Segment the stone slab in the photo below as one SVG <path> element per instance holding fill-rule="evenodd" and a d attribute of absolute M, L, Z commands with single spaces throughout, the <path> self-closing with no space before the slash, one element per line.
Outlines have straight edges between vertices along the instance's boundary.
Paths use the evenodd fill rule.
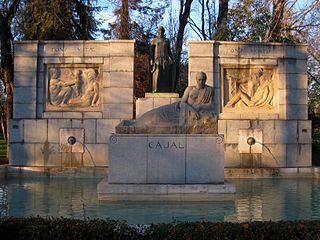
<path fill-rule="evenodd" d="M 308 144 L 312 143 L 312 122 L 310 121 L 298 121 L 298 143 Z"/>
<path fill-rule="evenodd" d="M 133 88 L 120 88 L 113 87 L 111 88 L 104 88 L 103 91 L 103 102 L 106 103 L 118 104 L 119 103 L 133 103 Z"/>
<path fill-rule="evenodd" d="M 205 56 L 213 57 L 214 51 L 213 53 L 214 47 L 214 41 L 189 41 L 188 44 L 188 52 L 189 56 L 195 57 L 196 56 L 202 57 Z"/>
<path fill-rule="evenodd" d="M 24 119 L 24 142 L 27 143 L 42 143 L 46 141 L 47 139 L 47 120 L 45 119 L 46 120 L 41 119 L 35 120 L 26 119 L 25 121 Z"/>
<path fill-rule="evenodd" d="M 53 167 L 51 166 L 61 167 L 62 159 L 62 153 L 60 153 L 59 149 L 59 145 L 54 143 L 55 144 L 50 143 L 46 141 L 42 144 L 35 144 L 35 153 L 34 166 L 45 167 Z"/>
<path fill-rule="evenodd" d="M 254 129 L 251 128 L 247 129 L 239 129 L 239 140 L 238 147 L 239 153 L 247 153 L 251 154 L 256 153 L 262 153 L 263 133 L 261 129 Z M 257 142 L 252 145 L 249 145 L 248 140 L 250 138 L 252 138 Z"/>
<path fill-rule="evenodd" d="M 148 111 L 152 110 L 154 105 L 154 98 L 140 98 L 136 100 L 136 118 L 138 118 L 143 114 Z"/>
<path fill-rule="evenodd" d="M 48 119 L 48 141 L 51 143 L 59 143 L 59 139 L 60 129 L 67 128 L 71 128 L 71 121 L 66 119 Z"/>
<path fill-rule="evenodd" d="M 110 137 L 109 146 L 109 183 L 146 183 L 150 184 L 155 183 L 172 183 L 176 184 L 193 183 L 219 183 L 223 182 L 224 151 L 223 136 L 212 134 L 186 134 L 115 134 Z"/>
<path fill-rule="evenodd" d="M 230 183 L 216 184 L 186 184 L 182 185 L 160 184 L 109 184 L 105 178 L 97 185 L 98 197 L 99 200 L 103 200 L 116 201 L 120 200 L 135 201 L 139 200 L 142 201 L 192 201 L 219 201 L 234 200 L 236 190 L 235 185 Z"/>
<path fill-rule="evenodd" d="M 174 183 L 172 184 L 185 183 L 186 181 L 185 165 L 186 149 L 186 139 L 183 137 L 179 137 L 171 136 L 163 137 L 159 136 L 147 136 L 148 142 L 146 146 L 147 153 L 147 183 Z M 140 138 L 136 138 L 138 142 Z"/>
<path fill-rule="evenodd" d="M 108 87 L 118 87 L 123 88 L 127 87 L 128 88 L 132 88 L 133 86 L 133 76 L 134 78 L 133 72 L 110 72 L 108 73 L 106 72 L 103 74 L 105 85 L 103 86 Z"/>
<path fill-rule="evenodd" d="M 85 144 L 85 148 L 83 156 L 83 166 L 86 167 L 107 167 L 108 165 L 108 145 L 106 144 Z"/>
<path fill-rule="evenodd" d="M 134 41 L 121 41 L 117 40 L 119 41 L 110 41 L 110 56 L 134 56 Z"/>
<path fill-rule="evenodd" d="M 103 118 L 112 119 L 118 119 L 116 118 L 123 119 L 132 119 L 133 115 L 133 105 L 131 104 L 122 103 L 120 104 L 110 104 L 106 103 L 108 104 L 103 104 Z"/>
<path fill-rule="evenodd" d="M 33 71 L 14 71 L 14 83 L 15 87 L 31 87 L 35 88 L 36 87 L 37 79 L 37 74 L 36 69 Z"/>
<path fill-rule="evenodd" d="M 225 142 L 228 143 L 238 143 L 239 139 L 239 131 L 237 130 L 242 129 L 249 128 L 250 126 L 250 121 L 248 120 L 229 120 L 228 122 L 227 120 L 227 125 L 225 138 Z"/>
<path fill-rule="evenodd" d="M 37 89 L 33 87 L 18 87 L 14 89 L 14 104 L 18 103 L 23 104 L 36 104 L 36 91 Z"/>
<path fill-rule="evenodd" d="M 264 148 L 263 146 L 263 150 L 261 155 L 262 163 L 261 162 L 262 166 L 260 167 L 286 167 L 286 144 L 266 144 Z"/>
<path fill-rule="evenodd" d="M 13 118 L 10 122 L 10 136 L 9 141 L 10 139 L 10 145 L 11 143 L 15 143 L 19 142 L 22 143 L 24 140 L 24 125 L 23 120 L 13 120 Z"/>
<path fill-rule="evenodd" d="M 297 131 L 297 121 L 291 120 L 293 121 L 283 121 L 279 120 L 281 121 L 275 121 L 275 143 L 297 143 L 298 138 Z"/>
<path fill-rule="evenodd" d="M 74 129 L 68 128 L 61 128 L 59 132 L 59 138 L 60 152 L 77 153 L 83 153 L 84 151 L 84 129 L 82 128 L 77 128 L 79 129 L 73 128 Z M 69 137 L 73 137 L 75 138 L 75 142 L 73 144 L 68 141 Z"/>
<path fill-rule="evenodd" d="M 21 104 L 15 103 L 13 106 L 13 118 L 16 119 L 35 119 L 36 117 L 36 105 L 35 103 L 23 104 L 25 103 Z"/>
<path fill-rule="evenodd" d="M 14 70 L 18 72 L 23 71 L 27 71 L 36 72 L 37 70 L 37 57 L 20 57 L 16 56 L 14 59 L 14 64 L 15 68 Z"/>
<path fill-rule="evenodd" d="M 34 165 L 35 153 L 35 144 L 29 144 L 23 143 L 25 144 L 17 143 L 13 143 L 15 144 L 10 144 L 9 151 L 10 155 L 9 164 L 13 166 L 26 166 L 30 165 L 30 166 Z"/>
<path fill-rule="evenodd" d="M 286 105 L 286 119 L 290 120 L 292 119 L 303 120 L 307 120 L 308 118 L 308 106 L 307 104 L 299 105 L 295 105 L 291 104 L 293 105 Z"/>
<path fill-rule="evenodd" d="M 186 184 L 197 183 L 222 183 L 224 180 L 224 161 L 220 161 L 224 158 L 224 142 L 222 136 L 218 137 L 195 136 L 193 137 L 187 137 L 186 140 L 187 141 L 186 148 Z"/>
<path fill-rule="evenodd" d="M 115 133 L 115 127 L 120 123 L 120 119 L 98 119 L 97 122 L 97 143 L 108 143 L 109 141 L 109 137 L 110 137 L 112 133 Z"/>
<path fill-rule="evenodd" d="M 133 72 L 134 70 L 134 58 L 132 57 L 110 57 L 110 71 L 117 72 Z"/>
<path fill-rule="evenodd" d="M 73 120 L 72 121 L 72 128 L 83 128 L 84 130 L 84 140 L 83 144 L 92 143 L 96 143 L 96 132 L 97 134 L 96 127 L 96 121 L 95 119 L 81 120 L 75 119 Z"/>
<path fill-rule="evenodd" d="M 238 149 L 238 145 L 236 144 L 225 144 L 225 148 L 224 155 L 225 160 L 224 163 L 225 167 L 241 167 L 241 162 L 240 155 Z"/>
<path fill-rule="evenodd" d="M 110 137 L 109 144 L 109 150 L 108 154 L 109 164 L 109 172 L 108 181 L 111 183 L 146 183 L 147 179 L 147 156 L 146 152 L 147 138 L 146 136 L 140 136 L 138 141 L 136 137 L 131 136 L 123 137 L 119 137 L 116 133 Z"/>
<path fill-rule="evenodd" d="M 38 41 L 36 40 L 34 41 L 26 41 L 14 42 L 14 55 L 17 56 L 31 56 L 36 57 L 38 53 Z"/>
<path fill-rule="evenodd" d="M 95 57 L 99 56 L 101 57 L 106 56 L 110 56 L 110 42 L 101 40 L 102 41 L 84 41 L 84 56 L 87 57 Z"/>

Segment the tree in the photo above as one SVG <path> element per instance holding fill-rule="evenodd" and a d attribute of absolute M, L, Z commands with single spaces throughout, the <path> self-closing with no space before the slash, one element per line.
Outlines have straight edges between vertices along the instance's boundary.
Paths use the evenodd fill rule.
<path fill-rule="evenodd" d="M 77 0 L 54 0 L 48 1 L 30 0 L 26 0 L 20 13 L 18 20 L 17 29 L 22 39 L 27 40 L 87 40 L 92 39 L 96 31 L 99 23 L 94 17 L 94 12 L 100 10 L 93 6 L 93 1 Z"/>
<path fill-rule="evenodd" d="M 178 26 L 177 36 L 175 44 L 175 54 L 176 72 L 176 79 L 174 89 L 178 90 L 177 89 L 177 84 L 180 74 L 180 65 L 181 55 L 183 44 L 183 39 L 186 26 L 188 22 L 188 19 L 190 15 L 191 7 L 193 0 L 180 0 L 179 20 L 179 28 Z"/>
<path fill-rule="evenodd" d="M 219 0 L 219 12 L 217 22 L 217 29 L 216 33 L 212 38 L 216 40 L 227 40 L 228 36 L 227 38 L 228 30 L 227 32 L 228 8 L 228 0 Z"/>
<path fill-rule="evenodd" d="M 14 92 L 13 83 L 13 66 L 12 43 L 13 40 L 11 26 L 12 28 L 12 22 L 17 10 L 21 0 L 9 0 L 5 1 L 0 1 L 1 6 L 0 13 L 0 43 L 1 63 L 0 67 L 1 72 L 0 77 L 4 80 L 7 102 L 5 109 L 6 126 L 5 139 L 8 139 L 9 133 L 9 121 L 12 114 L 13 98 L 13 90 Z"/>
<path fill-rule="evenodd" d="M 149 48 L 150 40 L 155 37 L 157 27 L 163 18 L 163 15 L 168 5 L 168 1 L 136 0 L 119 0 L 115 6 L 114 13 L 116 20 L 108 25 L 109 29 L 101 29 L 105 39 L 135 39 L 136 41 L 135 47 L 134 72 L 134 94 L 135 98 L 144 97 L 144 94 L 149 87 L 150 72 L 149 59 Z"/>

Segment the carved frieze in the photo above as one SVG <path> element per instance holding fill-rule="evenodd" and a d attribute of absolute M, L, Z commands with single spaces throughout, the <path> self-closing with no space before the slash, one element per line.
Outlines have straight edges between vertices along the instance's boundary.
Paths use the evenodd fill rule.
<path fill-rule="evenodd" d="M 96 65 L 86 65 L 78 64 L 76 65 L 59 64 L 55 65 L 47 65 L 46 70 L 46 111 L 100 111 L 101 89 L 102 89 L 100 68 Z"/>
<path fill-rule="evenodd" d="M 257 66 L 254 67 L 250 66 L 223 66 L 221 71 L 222 77 L 222 98 L 224 111 L 245 111 L 249 112 L 253 111 L 257 112 L 264 111 L 272 112 L 276 111 L 277 97 L 277 76 L 275 67 Z"/>

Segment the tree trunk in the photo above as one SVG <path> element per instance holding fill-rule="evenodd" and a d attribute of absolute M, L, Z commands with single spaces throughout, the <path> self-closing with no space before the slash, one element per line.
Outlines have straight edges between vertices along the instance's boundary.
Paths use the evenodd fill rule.
<path fill-rule="evenodd" d="M 282 41 L 282 37 L 281 36 L 283 19 L 285 6 L 286 0 L 273 0 L 273 11 L 272 16 L 271 23 L 266 35 L 265 40 L 266 42 L 275 41 Z"/>
<path fill-rule="evenodd" d="M 3 78 L 5 85 L 7 97 L 6 118 L 6 134 L 7 134 L 6 138 L 9 143 L 9 127 L 10 119 L 12 114 L 13 98 L 13 67 L 12 42 L 11 23 L 14 16 L 17 10 L 20 0 L 13 0 L 12 4 L 9 7 L 7 12 L 0 12 L 0 37 L 1 45 L 0 49 L 1 53 L 1 69 Z M 7 154 L 8 157 L 8 151 Z"/>
<path fill-rule="evenodd" d="M 176 77 L 174 87 L 175 90 L 177 90 L 177 83 L 179 78 L 180 72 L 180 64 L 182 48 L 183 43 L 184 31 L 189 18 L 190 14 L 191 5 L 193 0 L 180 0 L 180 4 L 179 21 L 179 26 L 177 35 L 177 39 L 175 45 L 176 54 L 175 52 L 176 73 Z"/>
<path fill-rule="evenodd" d="M 129 15 L 129 5 L 128 0 L 122 0 L 122 3 L 120 11 L 120 30 L 119 39 L 130 39 L 130 32 Z"/>
<path fill-rule="evenodd" d="M 219 10 L 217 22 L 217 31 L 214 37 L 216 41 L 217 40 L 227 40 L 228 36 L 227 35 L 227 23 L 228 5 L 228 0 L 219 0 Z"/>

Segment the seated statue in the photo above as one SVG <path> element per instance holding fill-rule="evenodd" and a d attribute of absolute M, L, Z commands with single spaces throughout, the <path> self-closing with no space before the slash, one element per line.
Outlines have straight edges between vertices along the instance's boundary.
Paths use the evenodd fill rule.
<path fill-rule="evenodd" d="M 160 127 L 165 128 L 180 127 L 180 129 L 185 129 L 177 133 L 215 133 L 216 133 L 217 117 L 213 109 L 213 88 L 205 84 L 207 77 L 203 71 L 196 74 L 196 85 L 187 87 L 182 97 L 181 101 L 159 107 L 145 113 L 139 118 L 132 122 L 130 126 L 141 128 L 148 128 L 151 130 L 147 133 L 152 133 L 152 128 Z M 211 124 L 214 124 L 214 129 L 210 129 Z M 178 132 L 162 132 L 165 133 L 176 133 Z"/>

